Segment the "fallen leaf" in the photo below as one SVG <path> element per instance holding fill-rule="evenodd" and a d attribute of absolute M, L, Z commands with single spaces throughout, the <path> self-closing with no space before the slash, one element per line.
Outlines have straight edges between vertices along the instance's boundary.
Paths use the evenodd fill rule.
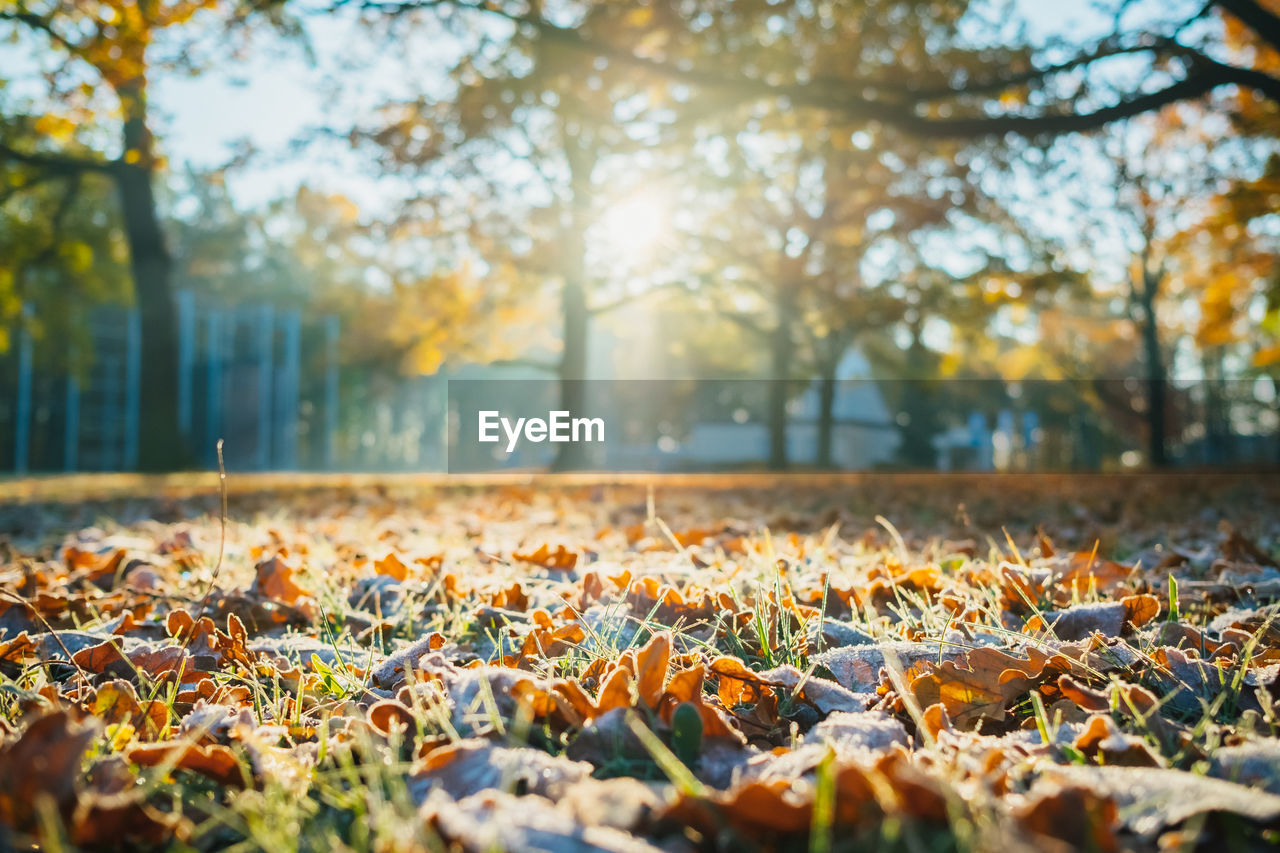
<path fill-rule="evenodd" d="M 101 725 L 94 720 L 76 723 L 67 709 L 45 711 L 31 720 L 16 739 L 0 745 L 0 823 L 21 831 L 34 830 L 41 798 L 47 798 L 65 819 L 76 804 L 81 776 L 81 760 L 90 743 L 97 737 Z"/>
<path fill-rule="evenodd" d="M 1049 676 L 1047 670 L 1055 657 L 1031 648 L 1029 659 L 1019 658 L 997 649 L 984 647 L 969 651 L 962 660 L 945 661 L 942 665 L 912 679 L 909 686 L 921 708 L 942 703 L 955 725 L 967 729 L 983 718 L 999 721 L 1005 719 L 1007 705 Z"/>
<path fill-rule="evenodd" d="M 157 743 L 137 746 L 127 751 L 126 757 L 135 764 L 148 767 L 164 766 L 199 773 L 220 784 L 242 788 L 246 783 L 244 773 L 233 751 L 228 747 L 218 744 L 204 745 L 188 744 Z"/>
<path fill-rule="evenodd" d="M 1170 769 L 1126 767 L 1096 767 L 1072 765 L 1048 767 L 1030 791 L 1032 796 L 1043 796 L 1064 786 L 1085 789 L 1100 801 L 1111 800 L 1117 805 L 1120 823 L 1139 836 L 1152 837 L 1166 827 L 1177 826 L 1197 815 L 1213 812 L 1232 814 L 1251 821 L 1269 823 L 1280 819 L 1280 797 L 1230 782 Z"/>
<path fill-rule="evenodd" d="M 388 553 L 385 557 L 374 562 L 374 568 L 377 574 L 390 577 L 397 581 L 405 581 L 408 576 L 408 569 L 395 553 Z"/>
<path fill-rule="evenodd" d="M 572 570 L 576 564 L 578 559 L 578 554 L 566 548 L 563 544 L 558 544 L 553 550 L 545 543 L 530 552 L 513 552 L 512 557 L 517 560 L 556 570 Z"/>

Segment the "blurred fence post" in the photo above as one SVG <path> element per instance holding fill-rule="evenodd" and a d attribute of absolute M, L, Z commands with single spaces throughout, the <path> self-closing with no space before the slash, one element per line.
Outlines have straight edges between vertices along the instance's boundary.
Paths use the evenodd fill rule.
<path fill-rule="evenodd" d="M 977 411 L 970 413 L 969 420 L 970 444 L 973 451 L 974 459 L 973 465 L 978 470 L 989 470 L 992 466 L 992 449 L 991 438 L 986 415 Z"/>
<path fill-rule="evenodd" d="M 194 293 L 190 290 L 181 290 L 177 295 L 179 354 L 178 419 L 180 431 L 186 439 L 190 439 L 192 430 L 193 389 L 192 384 L 194 366 L 195 314 Z"/>
<path fill-rule="evenodd" d="M 276 394 L 277 408 L 276 416 L 280 441 L 278 467 L 285 470 L 295 470 L 298 465 L 298 427 L 300 388 L 299 372 L 300 368 L 301 314 L 297 309 L 288 311 L 283 319 L 283 359 L 279 387 Z"/>
<path fill-rule="evenodd" d="M 1009 470 L 1013 464 L 1016 454 L 1017 436 L 1014 419 L 1014 412 L 1008 408 L 999 410 L 996 419 L 996 431 L 992 439 L 992 467 L 1001 470 Z M 997 449 L 995 445 L 995 440 L 998 435 L 1000 445 Z"/>
<path fill-rule="evenodd" d="M 128 314 L 128 327 L 126 358 L 126 387 L 124 453 L 123 466 L 125 470 L 136 470 L 138 462 L 139 421 L 141 362 L 141 321 L 139 309 L 131 308 Z"/>
<path fill-rule="evenodd" d="M 1022 417 L 1023 440 L 1029 468 L 1038 461 L 1036 453 L 1038 449 L 1039 429 L 1039 419 L 1036 411 L 1025 411 Z"/>
<path fill-rule="evenodd" d="M 101 428 L 100 449 L 101 469 L 108 471 L 119 470 L 117 441 L 119 421 L 119 375 L 120 359 L 114 356 L 103 356 L 101 360 L 102 374 L 100 420 Z"/>
<path fill-rule="evenodd" d="M 325 383 L 325 422 L 324 457 L 326 469 L 333 470 L 336 465 L 336 449 L 338 422 L 338 364 L 339 320 L 336 315 L 328 315 L 325 319 L 326 368 Z"/>
<path fill-rule="evenodd" d="M 221 382 L 221 342 L 223 334 L 223 312 L 217 309 L 210 308 L 206 320 L 205 362 L 206 370 L 205 438 L 204 459 L 207 466 L 211 468 L 216 465 L 216 446 L 221 426 L 220 422 Z"/>
<path fill-rule="evenodd" d="M 33 313 L 31 303 L 23 303 L 22 308 L 22 324 L 19 332 L 18 381 L 15 417 L 14 470 L 15 474 L 24 474 L 28 471 L 32 394 L 32 369 L 33 350 L 29 324 Z"/>
<path fill-rule="evenodd" d="M 270 467 L 271 461 L 272 412 L 273 404 L 272 389 L 274 345 L 274 320 L 273 307 L 268 304 L 259 306 L 257 346 L 258 350 L 258 381 L 256 466 L 258 470 L 265 470 Z"/>
<path fill-rule="evenodd" d="M 80 391 L 78 379 L 73 375 L 69 366 L 66 381 L 66 391 L 64 411 L 64 447 L 63 466 L 65 471 L 69 473 L 76 471 L 78 464 L 79 438 L 79 419 Z"/>

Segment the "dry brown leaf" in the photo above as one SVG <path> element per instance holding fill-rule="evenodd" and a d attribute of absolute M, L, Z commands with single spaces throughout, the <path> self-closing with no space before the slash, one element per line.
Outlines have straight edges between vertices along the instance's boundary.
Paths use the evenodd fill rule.
<path fill-rule="evenodd" d="M 1076 849 L 1088 849 L 1106 853 L 1116 853 L 1121 849 L 1116 834 L 1118 823 L 1116 804 L 1111 798 L 1099 795 L 1085 785 L 1063 785 L 1041 789 L 1030 802 L 1015 814 L 1028 832 L 1067 843 Z"/>
<path fill-rule="evenodd" d="M 1068 674 L 1064 674 L 1058 677 L 1057 688 L 1061 694 L 1084 710 L 1096 712 L 1109 710 L 1110 706 L 1110 699 L 1105 692 L 1094 690 L 1078 682 Z"/>
<path fill-rule="evenodd" d="M 548 544 L 544 543 L 534 550 L 529 552 L 513 552 L 512 556 L 516 560 L 529 563 L 556 570 L 572 570 L 578 562 L 578 554 L 568 549 L 562 544 L 557 544 L 553 550 Z"/>
<path fill-rule="evenodd" d="M 968 652 L 962 661 L 946 661 L 942 665 L 912 679 L 909 686 L 921 708 L 942 703 L 955 724 L 962 728 L 971 728 L 981 718 L 999 721 L 1005 719 L 1007 704 L 1025 693 L 1048 676 L 1047 669 L 1055 658 L 1033 648 L 1029 659 L 1020 658 L 994 648 L 983 647 Z"/>
<path fill-rule="evenodd" d="M 242 788 L 246 783 L 241 766 L 232 750 L 220 744 L 201 745 L 191 744 L 156 743 L 136 746 L 128 750 L 126 754 L 129 760 L 137 765 L 150 767 L 167 766 L 201 774 L 220 784 Z"/>
<path fill-rule="evenodd" d="M 592 768 L 590 764 L 551 756 L 544 752 L 526 747 L 511 748 L 496 746 L 482 739 L 468 739 L 432 750 L 417 765 L 409 781 L 410 792 L 421 802 L 433 788 L 442 788 L 455 798 L 459 798 L 506 786 L 518 786 L 529 793 L 556 799 L 573 783 L 589 778 Z"/>
<path fill-rule="evenodd" d="M 308 592 L 296 583 L 293 578 L 298 569 L 286 561 L 284 556 L 277 554 L 258 563 L 255 568 L 256 576 L 252 590 L 269 599 L 291 605 L 296 604 L 300 599 L 310 596 Z"/>
<path fill-rule="evenodd" d="M 169 711 L 164 701 L 140 700 L 132 683 L 121 679 L 117 679 L 96 688 L 89 710 L 94 716 L 108 723 L 127 723 L 137 731 L 140 737 L 154 739 L 162 735 L 168 726 Z"/>
<path fill-rule="evenodd" d="M 1050 796 L 1063 785 L 1088 791 L 1100 801 L 1113 800 L 1119 809 L 1118 818 L 1127 829 L 1141 836 L 1152 837 L 1166 827 L 1177 826 L 1197 815 L 1213 812 L 1235 815 L 1246 820 L 1267 824 L 1280 820 L 1280 797 L 1230 782 L 1171 769 L 1130 767 L 1104 767 L 1070 765 L 1048 767 L 1032 789 L 1032 796 Z"/>
<path fill-rule="evenodd" d="M 58 709 L 44 712 L 33 718 L 17 738 L 0 746 L 0 823 L 22 831 L 30 831 L 34 828 L 40 799 L 47 798 L 65 819 L 75 806 L 81 775 L 81 759 L 89 745 L 97 736 L 101 726 L 94 720 L 76 723 L 68 710 Z"/>
<path fill-rule="evenodd" d="M 1156 596 L 1144 593 L 1138 595 L 1126 596 L 1121 599 L 1126 611 L 1126 621 L 1135 627 L 1141 627 L 1159 616 L 1161 609 L 1160 601 Z"/>
<path fill-rule="evenodd" d="M 1142 738 L 1122 732 L 1109 715 L 1098 714 L 1090 717 L 1084 729 L 1073 742 L 1073 746 L 1086 755 L 1108 765 L 1148 767 L 1162 766 L 1159 756 L 1150 749 Z"/>
<path fill-rule="evenodd" d="M 405 581 L 408 576 L 408 568 L 393 551 L 381 559 L 373 563 L 376 574 L 390 577 L 397 581 Z"/>

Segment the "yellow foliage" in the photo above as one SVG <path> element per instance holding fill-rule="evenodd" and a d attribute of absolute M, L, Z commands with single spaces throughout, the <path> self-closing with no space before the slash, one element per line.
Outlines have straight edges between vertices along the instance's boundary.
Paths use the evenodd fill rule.
<path fill-rule="evenodd" d="M 36 132 L 46 135 L 56 142 L 63 143 L 70 141 L 75 131 L 75 123 L 66 117 L 50 113 L 39 116 L 34 125 Z"/>
<path fill-rule="evenodd" d="M 1252 361 L 1254 367 L 1268 367 L 1280 363 L 1280 344 L 1273 344 L 1259 349 L 1254 355 Z"/>

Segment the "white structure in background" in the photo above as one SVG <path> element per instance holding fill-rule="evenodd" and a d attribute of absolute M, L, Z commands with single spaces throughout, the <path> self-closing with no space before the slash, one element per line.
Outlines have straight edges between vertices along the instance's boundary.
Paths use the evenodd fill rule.
<path fill-rule="evenodd" d="M 870 365 L 860 350 L 850 348 L 837 367 L 837 387 L 833 406 L 832 463 L 837 468 L 865 469 L 892 462 L 901 439 L 898 429 L 875 381 L 870 378 Z M 769 436 L 767 424 L 759 421 L 700 422 L 694 425 L 687 440 L 672 449 L 668 456 L 684 467 L 745 465 L 758 464 L 768 457 Z M 788 406 L 789 420 L 787 432 L 788 460 L 798 466 L 817 462 L 820 403 L 820 383 L 815 379 L 806 390 Z"/>
<path fill-rule="evenodd" d="M 994 471 L 1016 470 L 1036 451 L 1040 442 L 1039 419 L 1034 411 L 1023 412 L 1020 416 L 1008 409 L 1002 409 L 996 416 L 995 430 L 990 428 L 988 416 L 981 412 L 972 412 L 966 425 L 953 427 L 934 438 L 933 443 L 936 448 L 938 471 L 963 470 Z"/>

